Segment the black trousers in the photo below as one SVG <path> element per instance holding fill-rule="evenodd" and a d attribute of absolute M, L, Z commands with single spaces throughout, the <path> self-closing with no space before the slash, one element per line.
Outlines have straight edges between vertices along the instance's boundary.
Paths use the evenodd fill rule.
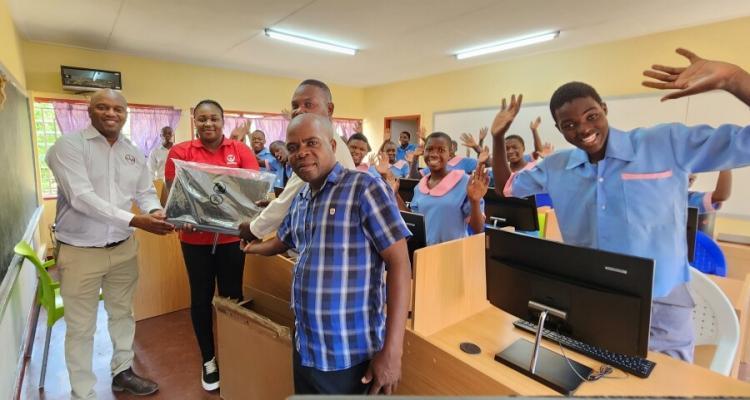
<path fill-rule="evenodd" d="M 295 348 L 293 354 L 293 370 L 295 393 L 299 395 L 306 394 L 321 394 L 340 395 L 351 394 L 355 395 L 362 394 L 367 394 L 370 388 L 371 384 L 362 384 L 361 380 L 370 364 L 369 360 L 344 370 L 334 371 L 321 371 L 311 367 L 302 366 L 299 354 Z"/>
<path fill-rule="evenodd" d="M 204 363 L 215 357 L 213 326 L 212 300 L 217 286 L 219 296 L 242 300 L 242 283 L 245 254 L 240 249 L 238 243 L 218 244 L 215 253 L 211 254 L 212 245 L 198 245 L 181 243 L 184 258 L 189 280 L 191 296 L 191 315 L 193 326 Z"/>

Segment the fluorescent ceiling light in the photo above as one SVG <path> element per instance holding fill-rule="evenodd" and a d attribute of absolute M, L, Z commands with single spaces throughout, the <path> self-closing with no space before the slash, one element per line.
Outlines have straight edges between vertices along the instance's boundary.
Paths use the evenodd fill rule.
<path fill-rule="evenodd" d="M 561 31 L 556 31 L 515 38 L 488 45 L 460 51 L 455 54 L 456 58 L 459 60 L 507 50 L 530 45 L 552 40 L 558 37 Z"/>
<path fill-rule="evenodd" d="M 312 39 L 285 33 L 266 28 L 265 33 L 268 37 L 288 42 L 316 48 L 329 51 L 350 55 L 354 55 L 357 53 L 357 49 L 334 44 L 324 42 Z"/>

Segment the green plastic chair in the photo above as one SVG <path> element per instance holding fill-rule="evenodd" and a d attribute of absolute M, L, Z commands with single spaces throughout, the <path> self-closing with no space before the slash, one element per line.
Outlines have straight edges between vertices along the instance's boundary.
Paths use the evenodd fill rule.
<path fill-rule="evenodd" d="M 46 371 L 48 354 L 52 328 L 56 321 L 64 316 L 64 309 L 63 300 L 60 293 L 60 283 L 52 278 L 47 270 L 55 265 L 56 260 L 52 259 L 43 263 L 39 260 L 35 251 L 26 241 L 20 241 L 14 248 L 14 252 L 28 260 L 35 266 L 39 282 L 37 300 L 40 306 L 45 308 L 47 315 L 47 328 L 39 386 L 43 390 Z M 100 293 L 100 301 L 102 297 Z"/>

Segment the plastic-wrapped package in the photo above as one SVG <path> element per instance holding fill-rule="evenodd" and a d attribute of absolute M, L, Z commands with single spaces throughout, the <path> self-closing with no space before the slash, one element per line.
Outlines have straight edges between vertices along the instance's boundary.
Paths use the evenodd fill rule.
<path fill-rule="evenodd" d="M 233 235 L 239 235 L 239 224 L 258 215 L 262 209 L 254 203 L 260 200 L 266 200 L 275 179 L 275 174 L 239 168 L 231 168 L 174 159 L 176 173 L 166 206 L 167 221 L 176 225 L 193 224 L 198 230 Z"/>

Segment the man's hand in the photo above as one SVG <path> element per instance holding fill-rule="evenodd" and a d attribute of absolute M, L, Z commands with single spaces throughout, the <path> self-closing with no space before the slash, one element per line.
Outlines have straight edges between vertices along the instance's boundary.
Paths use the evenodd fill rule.
<path fill-rule="evenodd" d="M 258 238 L 254 235 L 250 229 L 250 222 L 242 222 L 239 226 L 239 232 L 240 230 L 239 237 L 242 239 L 248 242 L 252 242 L 258 240 Z"/>
<path fill-rule="evenodd" d="M 392 394 L 397 388 L 398 383 L 401 377 L 401 353 L 383 348 L 381 351 L 375 354 L 364 376 L 361 381 L 364 384 L 372 383 L 368 394 L 375 394 L 382 393 L 388 395 Z"/>
<path fill-rule="evenodd" d="M 655 79 L 655 81 L 643 81 L 642 84 L 647 87 L 665 90 L 674 89 L 678 90 L 662 97 L 662 101 L 679 98 L 718 89 L 726 90 L 733 94 L 738 95 L 739 89 L 738 85 L 741 78 L 746 78 L 747 74 L 742 68 L 730 63 L 703 59 L 687 49 L 679 48 L 675 51 L 688 59 L 691 64 L 687 67 L 673 67 L 655 64 L 648 70 L 644 71 L 642 75 Z"/>
<path fill-rule="evenodd" d="M 145 214 L 135 215 L 131 220 L 129 225 L 155 234 L 162 235 L 172 232 L 175 228 L 173 224 L 165 222 L 166 217 L 163 210 L 157 210 L 150 214 Z"/>
<path fill-rule="evenodd" d="M 491 134 L 497 139 L 503 139 L 510 126 L 520 109 L 522 102 L 523 95 L 521 93 L 517 98 L 515 94 L 511 96 L 510 104 L 508 105 L 505 98 L 502 99 L 501 108 L 495 117 L 491 127 Z"/>

